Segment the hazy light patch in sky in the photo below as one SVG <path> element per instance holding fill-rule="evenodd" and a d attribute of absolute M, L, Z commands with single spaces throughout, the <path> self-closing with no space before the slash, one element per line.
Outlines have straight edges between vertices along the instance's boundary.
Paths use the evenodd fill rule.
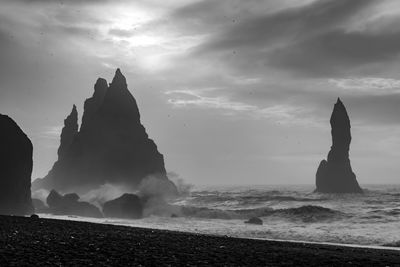
<path fill-rule="evenodd" d="M 177 96 L 176 100 L 172 98 L 168 99 L 169 103 L 176 107 L 187 107 L 192 105 L 195 106 L 206 108 L 224 109 L 236 111 L 252 111 L 256 109 L 256 106 L 248 105 L 243 103 L 231 101 L 225 97 L 220 96 L 212 97 L 208 97 L 201 94 L 208 91 L 213 91 L 213 88 L 207 88 L 209 89 L 197 90 L 179 90 L 169 91 L 165 93 L 168 95 Z"/>
<path fill-rule="evenodd" d="M 330 79 L 329 82 L 334 84 L 338 87 L 344 89 L 356 92 L 359 92 L 375 94 L 396 94 L 400 93 L 400 80 L 374 77 L 365 77 L 363 78 L 354 78 L 334 79 Z"/>
<path fill-rule="evenodd" d="M 256 115 L 260 114 L 259 115 L 260 118 L 264 118 L 271 119 L 276 122 L 284 125 L 287 124 L 295 124 L 313 126 L 315 127 L 320 125 L 313 118 L 309 116 L 311 112 L 307 108 L 288 105 L 275 105 L 269 107 L 263 108 L 258 111 Z"/>
<path fill-rule="evenodd" d="M 170 104 L 177 108 L 189 108 L 192 106 L 203 108 L 220 109 L 227 112 L 222 113 L 230 116 L 243 114 L 248 115 L 248 119 L 270 119 L 275 122 L 283 124 L 289 124 L 293 123 L 300 124 L 317 124 L 312 119 L 305 116 L 306 112 L 311 113 L 307 109 L 283 104 L 264 107 L 260 107 L 230 100 L 226 97 L 220 96 L 205 96 L 204 93 L 216 91 L 219 88 L 205 88 L 207 89 L 195 90 L 177 90 L 167 91 L 165 94 L 171 97 L 168 101 Z"/>
<path fill-rule="evenodd" d="M 111 42 L 112 46 L 117 52 L 108 56 L 114 60 L 123 61 L 129 65 L 141 68 L 145 71 L 154 72 L 164 70 L 171 66 L 171 61 L 177 56 L 182 56 L 189 49 L 197 45 L 203 40 L 203 36 L 199 35 L 180 35 L 164 29 L 161 24 L 159 28 L 151 26 L 153 21 L 156 21 L 164 15 L 168 14 L 170 6 L 158 9 L 154 13 L 145 6 L 132 4 L 118 8 L 114 12 L 122 16 L 109 18 L 109 23 L 104 25 L 101 30 L 103 34 L 102 38 Z"/>

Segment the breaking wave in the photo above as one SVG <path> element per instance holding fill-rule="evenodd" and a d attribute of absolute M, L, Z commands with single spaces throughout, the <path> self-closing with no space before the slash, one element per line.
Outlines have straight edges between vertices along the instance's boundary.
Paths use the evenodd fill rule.
<path fill-rule="evenodd" d="M 152 201 L 150 207 L 146 206 L 144 212 L 145 218 L 138 220 L 124 220 L 102 219 L 103 223 L 119 224 L 140 227 L 146 227 L 189 232 L 233 236 L 237 237 L 271 239 L 285 239 L 307 241 L 317 241 L 341 243 L 400 247 L 399 231 L 400 227 L 400 185 L 372 185 L 365 189 L 363 194 L 325 194 L 313 193 L 314 186 L 283 186 L 276 186 L 210 186 L 198 187 L 191 191 L 188 186 L 186 192 L 176 199 L 166 202 L 156 202 Z M 252 217 L 259 217 L 264 221 L 264 226 L 249 226 L 243 222 Z M 40 197 L 39 193 L 34 197 Z"/>
<path fill-rule="evenodd" d="M 300 196 L 287 195 L 278 191 L 263 192 L 263 193 L 249 191 L 244 193 L 242 192 L 235 194 L 231 192 L 227 193 L 204 191 L 198 192 L 192 192 L 191 197 L 185 204 L 192 205 L 190 204 L 198 205 L 196 204 L 202 205 L 223 203 L 225 204 L 230 203 L 234 205 L 241 206 L 251 205 L 264 204 L 268 202 L 320 202 L 325 201 L 330 199 L 323 197 L 316 195 L 312 195 L 308 197 Z"/>
<path fill-rule="evenodd" d="M 229 210 L 213 209 L 202 207 L 191 207 L 189 206 L 181 207 L 182 216 L 189 217 L 213 219 L 247 219 L 251 217 L 273 217 L 281 219 L 296 220 L 300 220 L 303 222 L 314 222 L 330 220 L 337 220 L 347 215 L 341 212 L 320 206 L 307 205 L 302 207 L 282 209 L 263 208 L 249 209 Z"/>
<path fill-rule="evenodd" d="M 396 216 L 400 215 L 400 208 L 391 208 L 387 209 L 383 209 L 373 210 L 368 213 L 372 214 L 375 214 L 383 216 Z"/>

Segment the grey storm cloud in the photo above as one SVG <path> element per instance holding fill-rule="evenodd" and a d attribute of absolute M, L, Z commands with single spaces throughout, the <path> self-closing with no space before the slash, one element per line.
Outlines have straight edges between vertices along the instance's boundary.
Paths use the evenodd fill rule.
<path fill-rule="evenodd" d="M 236 24 L 215 36 L 199 49 L 210 50 L 230 49 L 244 47 L 262 47 L 282 38 L 288 39 L 294 42 L 308 37 L 316 33 L 337 27 L 342 25 L 356 12 L 372 3 L 372 0 L 354 0 L 350 1 L 344 0 L 321 0 L 308 5 L 295 8 L 289 8 L 277 13 L 255 16 L 251 16 Z"/>
<path fill-rule="evenodd" d="M 296 74 L 315 77 L 327 77 L 338 76 L 368 64 L 385 62 L 393 60 L 400 51 L 400 31 L 381 31 L 377 33 L 363 30 L 352 30 L 347 26 L 366 10 L 380 4 L 373 0 L 320 0 L 296 7 L 285 8 L 277 12 L 262 14 L 257 14 L 241 9 L 239 3 L 237 8 L 231 7 L 228 11 L 224 1 L 202 1 L 174 11 L 172 19 L 179 22 L 185 32 L 204 30 L 208 31 L 209 37 L 193 50 L 194 55 L 209 58 L 216 58 L 243 72 L 264 72 L 271 68 L 290 71 Z"/>
<path fill-rule="evenodd" d="M 267 59 L 272 65 L 286 69 L 290 69 L 303 74 L 313 76 L 320 76 L 345 75 L 349 69 L 374 63 L 388 62 L 397 60 L 400 49 L 400 32 L 384 34 L 374 34 L 358 32 L 344 32 L 339 30 L 335 30 L 319 34 L 303 41 L 289 45 L 283 48 L 277 49 L 270 54 Z"/>

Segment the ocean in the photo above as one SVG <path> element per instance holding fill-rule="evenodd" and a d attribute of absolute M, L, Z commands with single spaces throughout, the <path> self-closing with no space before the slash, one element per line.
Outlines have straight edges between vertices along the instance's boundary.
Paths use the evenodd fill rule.
<path fill-rule="evenodd" d="M 81 218 L 74 216 L 58 216 L 42 214 L 41 217 L 76 220 L 82 220 L 101 223 L 182 231 L 196 233 L 247 238 L 288 240 L 378 246 L 400 246 L 400 185 L 364 185 L 364 194 L 321 194 L 313 192 L 315 186 L 309 185 L 292 185 L 272 186 L 259 185 L 255 186 L 200 186 L 193 188 L 190 194 L 175 200 L 166 209 L 170 209 L 165 215 L 150 215 L 142 219 L 134 220 Z M 243 223 L 251 217 L 260 217 L 263 221 L 263 225 L 253 225 Z M 158 214 L 162 214 L 162 208 L 158 207 Z M 171 213 L 176 212 L 176 216 L 171 217 Z"/>

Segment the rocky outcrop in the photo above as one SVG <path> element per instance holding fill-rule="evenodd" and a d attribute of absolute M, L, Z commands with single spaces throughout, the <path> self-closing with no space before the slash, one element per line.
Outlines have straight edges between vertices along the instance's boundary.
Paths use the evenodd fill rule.
<path fill-rule="evenodd" d="M 10 117 L 0 114 L 0 214 L 11 215 L 23 215 L 32 213 L 33 209 L 31 197 L 31 176 L 33 164 L 32 156 L 33 148 L 31 141 L 15 122 Z"/>
<path fill-rule="evenodd" d="M 40 218 L 37 214 L 33 214 L 29 217 L 34 220 L 38 220 Z"/>
<path fill-rule="evenodd" d="M 76 193 L 68 194 L 63 196 L 53 189 L 48 196 L 46 201 L 49 207 L 49 212 L 58 215 L 74 215 L 79 216 L 101 218 L 103 216 L 99 209 L 95 206 L 87 202 L 83 202 L 79 201 L 79 197 Z"/>
<path fill-rule="evenodd" d="M 139 197 L 133 194 L 125 194 L 118 198 L 104 203 L 103 208 L 103 213 L 105 217 L 125 218 L 132 219 L 137 219 L 143 217 L 143 206 L 141 201 Z"/>
<path fill-rule="evenodd" d="M 60 159 L 64 157 L 67 152 L 69 147 L 72 143 L 76 134 L 78 133 L 78 113 L 75 105 L 73 105 L 73 108 L 70 114 L 64 121 L 64 127 L 62 130 L 60 141 L 60 146 L 58 150 L 58 158 Z"/>
<path fill-rule="evenodd" d="M 164 181 L 176 191 L 176 186 L 167 178 L 163 155 L 158 152 L 156 144 L 148 136 L 140 120 L 139 110 L 135 99 L 127 88 L 126 79 L 118 68 L 111 84 L 107 88 L 107 82 L 103 79 L 98 79 L 95 86 L 95 91 L 92 97 L 86 100 L 82 122 L 80 130 L 75 136 L 64 157 L 59 159 L 45 178 L 35 180 L 34 185 L 35 190 L 41 188 L 49 190 L 54 189 L 64 192 L 73 192 L 84 193 L 105 184 L 117 184 L 136 189 L 144 178 L 151 176 Z"/>
<path fill-rule="evenodd" d="M 331 124 L 332 144 L 327 160 L 322 160 L 318 168 L 316 175 L 316 192 L 327 193 L 362 193 L 362 189 L 360 187 L 352 170 L 349 157 L 349 149 L 351 141 L 350 122 L 346 109 L 340 99 L 338 99 L 331 116 L 330 123 Z"/>

